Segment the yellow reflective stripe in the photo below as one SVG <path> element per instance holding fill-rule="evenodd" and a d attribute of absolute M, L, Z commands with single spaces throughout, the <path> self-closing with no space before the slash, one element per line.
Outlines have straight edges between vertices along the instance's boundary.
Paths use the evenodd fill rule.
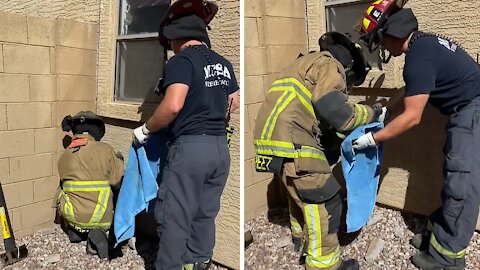
<path fill-rule="evenodd" d="M 319 258 L 315 258 L 307 256 L 306 261 L 307 264 L 313 267 L 320 268 L 327 268 L 331 267 L 335 265 L 339 262 L 340 256 L 340 249 L 337 245 L 337 247 L 333 252 L 329 254 L 324 256 L 320 256 Z"/>
<path fill-rule="evenodd" d="M 308 251 L 307 249 L 308 257 L 315 257 L 313 258 L 321 257 L 322 249 L 320 219 L 319 214 L 318 205 L 314 204 L 307 204 L 304 208 L 305 215 L 307 222 L 308 240 L 309 238 L 308 247 Z"/>
<path fill-rule="evenodd" d="M 315 117 L 314 109 L 311 103 L 311 99 L 312 95 L 310 91 L 301 83 L 297 79 L 293 78 L 287 78 L 285 79 L 277 80 L 273 83 L 271 88 L 268 92 L 279 91 L 294 91 L 299 99 L 300 101 L 313 117 Z"/>
<path fill-rule="evenodd" d="M 271 112 L 265 124 L 264 128 L 262 132 L 261 138 L 266 139 L 267 139 L 271 138 L 277 120 L 279 115 L 294 98 L 295 96 L 290 92 L 286 91 L 277 101 L 277 102 L 274 108 Z"/>
<path fill-rule="evenodd" d="M 353 128 L 356 128 L 360 126 L 365 125 L 367 121 L 368 111 L 365 105 L 358 104 L 354 104 L 354 106 L 357 112 L 357 117 L 355 122 Z"/>
<path fill-rule="evenodd" d="M 427 225 L 427 229 L 429 232 L 433 232 L 433 225 L 431 221 L 429 220 L 428 219 Z"/>
<path fill-rule="evenodd" d="M 88 181 L 78 180 L 68 180 L 64 182 L 64 186 L 66 183 L 67 185 L 71 184 L 76 185 L 96 185 L 105 184 L 109 184 L 109 181 L 107 180 L 92 180 Z"/>
<path fill-rule="evenodd" d="M 104 215 L 106 211 L 107 206 L 109 197 L 110 197 L 110 189 L 107 189 L 107 190 L 99 192 L 99 195 L 96 207 L 89 222 L 89 224 L 96 224 L 100 222 Z"/>
<path fill-rule="evenodd" d="M 466 249 L 464 249 L 458 252 L 453 252 L 446 249 L 440 245 L 437 240 L 434 233 L 432 233 L 431 236 L 430 240 L 430 244 L 441 254 L 451 258 L 457 259 L 465 257 Z"/>
<path fill-rule="evenodd" d="M 303 146 L 299 149 L 295 149 L 295 147 L 293 143 L 279 141 L 267 140 L 254 140 L 255 149 L 257 154 L 262 155 L 274 156 L 290 158 L 297 158 L 301 157 L 306 158 L 313 158 L 322 160 L 326 160 L 324 153 L 320 150 L 316 148 L 309 146 Z"/>
<path fill-rule="evenodd" d="M 293 216 L 290 216 L 290 221 L 291 229 L 293 233 L 298 234 L 302 233 L 303 231 L 302 227 L 298 222 Z"/>
<path fill-rule="evenodd" d="M 72 222 L 72 223 L 75 222 L 73 207 L 73 205 L 72 205 L 69 197 L 68 194 L 64 193 L 63 192 L 64 199 L 65 197 L 64 213 L 66 216 L 67 221 Z"/>
<path fill-rule="evenodd" d="M 107 230 L 109 230 L 111 226 L 111 222 L 101 223 L 91 224 L 87 223 L 75 222 L 68 223 L 77 230 L 81 232 L 86 232 L 91 229 L 101 228 Z"/>

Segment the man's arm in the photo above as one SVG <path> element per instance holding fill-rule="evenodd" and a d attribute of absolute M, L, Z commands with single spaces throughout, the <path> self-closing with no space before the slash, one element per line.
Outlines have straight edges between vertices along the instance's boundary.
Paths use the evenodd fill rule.
<path fill-rule="evenodd" d="M 177 116 L 179 112 L 183 107 L 189 89 L 188 85 L 180 83 L 175 83 L 168 86 L 166 90 L 166 93 L 163 99 L 156 109 L 154 113 L 148 120 L 146 124 L 147 129 L 152 133 L 157 131 L 168 126 Z"/>
<path fill-rule="evenodd" d="M 236 91 L 229 95 L 228 99 L 230 103 L 230 112 L 235 112 L 240 106 L 240 101 L 239 90 Z"/>
<path fill-rule="evenodd" d="M 383 129 L 373 134 L 374 139 L 377 144 L 388 140 L 399 135 L 420 123 L 423 113 L 425 107 L 427 103 L 429 98 L 429 94 L 419 94 L 421 95 L 410 96 L 404 98 L 404 110 L 399 116 L 394 119 Z"/>

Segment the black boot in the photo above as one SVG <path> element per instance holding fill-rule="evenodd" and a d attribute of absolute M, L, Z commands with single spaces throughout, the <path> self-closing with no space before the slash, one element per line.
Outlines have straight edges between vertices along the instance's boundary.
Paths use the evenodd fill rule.
<path fill-rule="evenodd" d="M 78 243 L 86 240 L 86 238 L 87 238 L 85 233 L 78 232 L 78 231 L 70 227 L 68 229 L 67 227 L 67 232 L 66 232 L 69 239 L 71 243 Z"/>
<path fill-rule="evenodd" d="M 465 269 L 465 263 L 462 264 L 464 265 L 456 266 L 445 266 L 441 264 L 434 260 L 434 258 L 432 257 L 427 253 L 423 251 L 419 252 L 413 256 L 412 257 L 411 259 L 413 264 L 418 268 L 424 270 L 461 270 Z"/>
<path fill-rule="evenodd" d="M 416 234 L 411 238 L 410 242 L 412 245 L 413 246 L 421 251 L 428 250 L 430 238 L 430 233 L 426 234 Z"/>
<path fill-rule="evenodd" d="M 353 259 L 348 259 L 350 260 L 343 261 L 337 270 L 359 270 L 359 264 L 357 260 Z"/>
<path fill-rule="evenodd" d="M 87 253 L 94 255 L 98 255 L 100 259 L 104 259 L 108 258 L 109 252 L 108 239 L 106 234 L 103 230 L 99 229 L 94 229 L 89 232 L 88 236 L 87 245 Z"/>
<path fill-rule="evenodd" d="M 294 245 L 294 251 L 300 255 L 301 257 L 305 252 L 305 241 L 302 239 L 304 238 L 292 237 L 292 241 Z"/>

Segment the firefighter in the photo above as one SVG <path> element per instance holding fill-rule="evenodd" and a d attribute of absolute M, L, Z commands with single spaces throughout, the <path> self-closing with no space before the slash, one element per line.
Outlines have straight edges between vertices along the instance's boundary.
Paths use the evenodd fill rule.
<path fill-rule="evenodd" d="M 386 111 L 382 108 L 376 110 L 366 105 L 348 103 L 346 94 L 353 85 L 361 85 L 370 69 L 361 47 L 344 34 L 336 32 L 330 32 L 323 35 L 319 40 L 321 51 L 308 54 L 300 57 L 278 75 L 278 79 L 274 81 L 258 113 L 254 133 L 254 144 L 256 152 L 256 171 L 271 172 L 279 175 L 288 192 L 288 196 L 291 226 L 295 250 L 302 252 L 302 239 L 306 238 L 306 269 L 359 269 L 358 261 L 353 260 L 341 261 L 337 233 L 339 228 L 342 209 L 342 200 L 339 193 L 340 186 L 334 177 L 323 151 L 325 142 L 322 142 L 323 134 L 349 131 L 385 116 Z"/>
<path fill-rule="evenodd" d="M 61 182 L 58 193 L 57 212 L 60 216 L 65 229 L 70 241 L 75 243 L 86 240 L 88 245 L 87 251 L 98 254 L 102 258 L 107 258 L 108 254 L 107 232 L 112 224 L 114 208 L 114 194 L 118 194 L 123 174 L 123 158 L 120 154 L 116 154 L 113 148 L 109 145 L 100 141 L 105 132 L 105 125 L 102 119 L 90 111 L 82 111 L 73 117 L 69 115 L 62 120 L 62 129 L 66 132 L 73 131 L 73 139 L 59 159 L 58 164 L 58 169 Z"/>
<path fill-rule="evenodd" d="M 164 97 L 152 116 L 141 126 L 134 130 L 134 137 L 138 143 L 144 143 L 152 133 L 167 127 L 172 136 L 166 163 L 159 188 L 157 202 L 155 206 L 155 214 L 160 242 L 155 266 L 157 270 L 175 270 L 182 269 L 205 270 L 209 268 L 215 243 L 215 219 L 220 208 L 220 199 L 228 177 L 230 165 L 230 157 L 227 141 L 227 130 L 230 111 L 236 110 L 239 106 L 239 89 L 231 62 L 212 50 L 206 28 L 209 22 L 213 17 L 212 10 L 216 11 L 217 6 L 208 1 L 181 0 L 172 4 L 159 30 L 159 38 L 162 45 L 172 50 L 176 54 L 166 63 L 162 85 Z M 193 12 L 185 12 L 184 8 L 189 8 Z M 199 9 L 194 8 L 199 3 Z"/>
<path fill-rule="evenodd" d="M 394 138 L 420 123 L 425 106 L 429 103 L 439 109 L 441 113 L 450 117 L 446 126 L 446 142 L 444 146 L 444 176 L 442 194 L 442 207 L 435 211 L 430 218 L 429 234 L 422 244 L 422 236 L 416 235 L 412 243 L 421 250 L 412 257 L 412 261 L 419 269 L 465 269 L 465 251 L 474 232 L 479 211 L 480 197 L 480 174 L 479 170 L 480 156 L 480 68 L 461 46 L 445 36 L 418 31 L 417 19 L 411 9 L 401 9 L 393 14 L 380 11 L 391 1 L 376 1 L 367 11 L 363 21 L 363 31 L 370 44 L 378 44 L 388 51 L 395 57 L 405 54 L 405 62 L 403 75 L 405 83 L 404 109 L 383 129 L 373 134 L 369 133 L 359 138 L 353 147 L 360 150 Z M 376 16 L 371 16 L 376 9 Z"/>

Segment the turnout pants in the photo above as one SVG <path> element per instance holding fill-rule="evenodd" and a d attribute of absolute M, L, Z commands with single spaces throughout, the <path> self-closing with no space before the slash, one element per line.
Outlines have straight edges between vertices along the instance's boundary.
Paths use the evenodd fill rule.
<path fill-rule="evenodd" d="M 480 195 L 480 98 L 476 98 L 470 104 L 451 114 L 446 127 L 447 138 L 444 149 L 445 156 L 444 171 L 444 180 L 442 194 L 442 207 L 433 214 L 431 218 L 433 229 L 430 240 L 429 252 L 434 259 L 445 266 L 454 266 L 465 265 L 465 251 L 474 232 L 479 211 Z"/>
<path fill-rule="evenodd" d="M 303 238 L 307 241 L 306 258 L 306 269 L 337 269 L 341 263 L 339 243 L 337 236 L 342 208 L 342 204 L 340 196 L 338 192 L 339 188 L 338 184 L 331 174 L 323 174 L 319 173 L 299 175 L 295 172 L 295 166 L 293 162 L 285 162 L 281 176 L 282 182 L 286 187 L 288 194 L 291 227 L 293 237 Z M 316 196 L 316 199 L 310 195 Z"/>
<path fill-rule="evenodd" d="M 155 208 L 155 216 L 157 223 L 157 230 L 159 237 L 159 248 L 155 264 L 156 270 L 181 270 L 183 264 L 208 261 L 211 257 L 215 242 L 215 219 L 220 207 L 220 198 L 227 180 L 230 164 L 229 150 L 227 145 L 226 136 L 188 135 L 177 138 L 170 148 L 158 193 L 157 202 Z"/>

